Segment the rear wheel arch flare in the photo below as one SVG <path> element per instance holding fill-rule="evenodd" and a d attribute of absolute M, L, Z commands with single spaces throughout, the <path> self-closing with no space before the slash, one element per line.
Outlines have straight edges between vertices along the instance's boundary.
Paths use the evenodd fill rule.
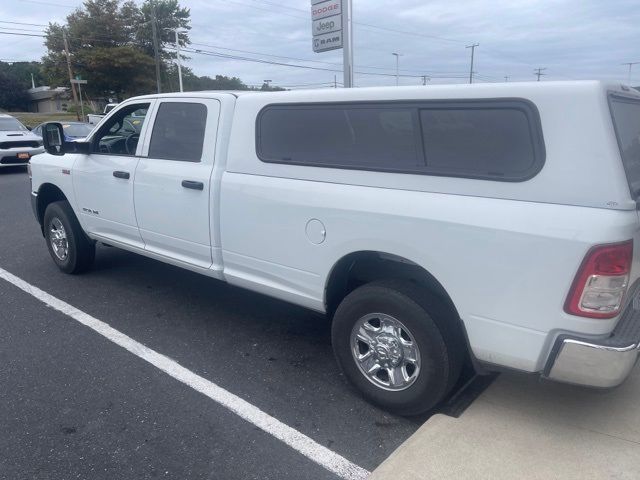
<path fill-rule="evenodd" d="M 360 285 L 377 280 L 402 279 L 411 281 L 429 290 L 440 298 L 455 316 L 459 320 L 458 312 L 453 301 L 444 287 L 427 269 L 404 257 L 386 252 L 368 250 L 349 253 L 338 260 L 333 266 L 328 276 L 325 284 L 324 299 L 325 308 L 328 314 L 332 315 L 343 298 Z"/>

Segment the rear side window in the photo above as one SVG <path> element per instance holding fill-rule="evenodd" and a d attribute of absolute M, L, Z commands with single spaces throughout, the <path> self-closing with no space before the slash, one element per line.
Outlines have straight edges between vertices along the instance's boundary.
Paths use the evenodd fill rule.
<path fill-rule="evenodd" d="M 384 169 L 390 167 L 417 168 L 421 162 L 418 150 L 414 113 L 410 110 L 399 108 L 378 108 L 371 106 L 341 106 L 291 107 L 283 106 L 265 109 L 260 118 L 260 139 L 259 150 L 263 159 L 272 161 L 321 166 L 354 167 L 371 167 Z"/>
<path fill-rule="evenodd" d="M 441 102 L 358 104 L 282 105 L 267 106 L 259 115 L 257 127 L 257 151 L 260 159 L 267 162 L 314 166 L 477 178 L 510 181 L 521 181 L 532 177 L 541 169 L 544 162 L 544 147 L 538 113 L 534 106 L 526 101 L 512 100 L 469 101 L 467 102 Z"/>
<path fill-rule="evenodd" d="M 163 102 L 160 106 L 156 116 L 150 143 L 148 157 L 153 158 L 192 162 L 200 162 L 202 155 L 206 123 L 207 111 L 206 106 L 200 103 L 172 102 Z"/>
<path fill-rule="evenodd" d="M 640 101 L 620 96 L 610 96 L 610 102 L 611 110 L 618 142 L 624 167 L 633 199 L 637 199 L 640 195 Z"/>

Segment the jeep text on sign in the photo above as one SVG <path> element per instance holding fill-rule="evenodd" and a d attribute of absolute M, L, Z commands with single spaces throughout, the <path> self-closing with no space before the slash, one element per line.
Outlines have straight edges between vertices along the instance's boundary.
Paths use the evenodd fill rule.
<path fill-rule="evenodd" d="M 340 15 L 342 12 L 342 0 L 329 0 L 313 5 L 312 6 L 312 21 L 317 20 L 336 15 Z"/>
<path fill-rule="evenodd" d="M 313 35 L 315 36 L 324 34 L 332 32 L 337 32 L 342 30 L 342 15 L 337 15 L 335 16 L 326 18 L 313 21 L 312 26 Z"/>

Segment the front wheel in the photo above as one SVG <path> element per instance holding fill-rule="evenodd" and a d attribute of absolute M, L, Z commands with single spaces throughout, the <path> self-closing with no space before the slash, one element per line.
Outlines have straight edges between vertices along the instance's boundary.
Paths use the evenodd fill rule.
<path fill-rule="evenodd" d="M 94 261 L 95 255 L 95 243 L 87 237 L 79 223 L 71 207 L 67 201 L 58 201 L 48 205 L 45 211 L 44 220 L 44 231 L 48 249 L 53 260 L 62 272 L 73 274 L 83 272 L 90 268 Z"/>
<path fill-rule="evenodd" d="M 368 400 L 392 412 L 404 415 L 414 415 L 431 409 L 444 399 L 459 378 L 464 356 L 463 344 L 456 333 L 451 313 L 440 300 L 428 291 L 408 282 L 392 280 L 367 284 L 358 288 L 345 297 L 337 309 L 332 326 L 332 339 L 335 356 L 342 370 L 351 383 L 359 389 Z"/>

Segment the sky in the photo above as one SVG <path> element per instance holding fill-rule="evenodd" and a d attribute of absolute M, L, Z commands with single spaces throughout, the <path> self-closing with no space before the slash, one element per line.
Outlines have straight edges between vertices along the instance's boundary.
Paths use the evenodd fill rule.
<path fill-rule="evenodd" d="M 545 68 L 541 80 L 602 79 L 627 82 L 628 68 L 623 63 L 640 61 L 640 8 L 635 0 L 353 0 L 355 86 L 396 85 L 396 57 L 391 53 L 399 53 L 400 85 L 421 85 L 426 74 L 429 83 L 468 83 L 471 49 L 465 47 L 476 42 L 474 70 L 476 82 L 535 81 L 534 68 Z M 313 54 L 311 40 L 310 0 L 181 0 L 179 4 L 190 9 L 192 47 L 199 50 L 313 68 L 302 68 L 253 62 L 192 52 L 184 63 L 198 75 L 224 75 L 240 77 L 246 84 L 259 86 L 268 78 L 273 84 L 293 88 L 327 88 L 342 82 L 342 50 Z M 37 35 L 48 22 L 64 22 L 65 17 L 82 4 L 82 0 L 0 0 L 0 61 L 39 60 L 45 53 L 42 38 L 16 35 Z M 640 85 L 640 64 L 633 66 L 631 81 L 632 85 Z M 6 22 L 21 22 L 35 25 L 17 25 Z"/>

